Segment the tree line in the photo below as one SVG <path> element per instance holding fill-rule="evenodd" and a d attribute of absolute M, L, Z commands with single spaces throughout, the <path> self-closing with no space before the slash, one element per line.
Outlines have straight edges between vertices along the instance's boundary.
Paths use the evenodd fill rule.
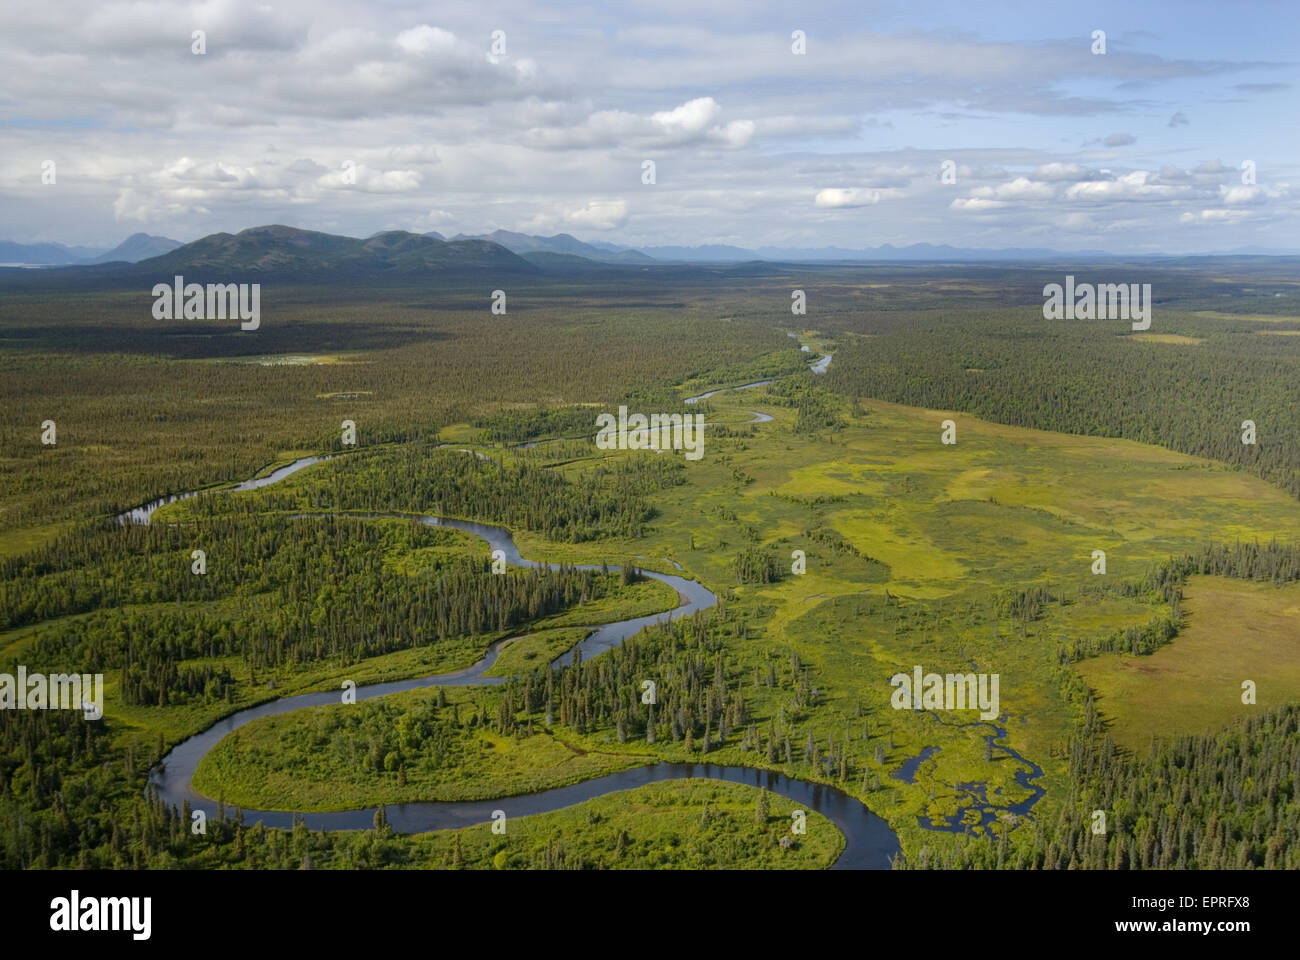
<path fill-rule="evenodd" d="M 28 656 L 35 662 L 89 672 L 120 671 L 123 695 L 129 703 L 174 704 L 194 697 L 229 699 L 230 675 L 220 670 L 181 667 L 180 662 L 198 658 L 238 658 L 252 683 L 259 671 L 340 658 L 352 661 L 465 637 L 495 634 L 604 596 L 616 587 L 623 575 L 575 568 L 508 568 L 504 574 L 492 574 L 490 558 L 453 551 L 425 554 L 415 552 L 447 543 L 447 531 L 412 522 L 375 523 L 348 517 L 264 517 L 259 534 L 243 529 L 242 555 L 230 541 L 213 540 L 243 559 L 235 568 L 250 575 L 227 606 L 213 610 L 198 605 L 107 609 L 40 628 Z M 383 563 L 399 548 L 413 558 L 411 571 Z"/>
<path fill-rule="evenodd" d="M 494 461 L 486 461 L 470 453 L 420 444 L 411 444 L 338 458 L 275 486 L 257 491 L 246 501 L 265 511 L 398 511 L 479 520 L 537 532 L 556 542 L 583 542 L 607 537 L 640 538 L 655 515 L 646 495 L 685 482 L 684 465 L 674 458 L 626 457 L 579 472 L 574 476 L 501 455 Z M 184 502 L 181 507 L 196 516 L 211 516 L 238 510 L 233 498 L 219 496 Z"/>
<path fill-rule="evenodd" d="M 1125 438 L 1227 463 L 1255 474 L 1300 498 L 1300 399 L 1293 387 L 1300 364 L 1300 353 L 1282 337 L 1227 335 L 1220 329 L 1207 330 L 1202 344 L 1192 346 L 1146 343 L 1090 325 L 1044 321 L 1035 311 L 934 313 L 920 312 L 879 324 L 881 332 L 867 341 L 852 339 L 839 349 L 824 379 L 827 387 L 847 397 L 869 397 L 925 408 L 963 411 L 992 422 L 1076 434 Z M 1243 443 L 1243 423 L 1250 419 L 1257 427 L 1256 443 Z M 1173 321 L 1182 327 L 1192 321 L 1180 316 Z"/>

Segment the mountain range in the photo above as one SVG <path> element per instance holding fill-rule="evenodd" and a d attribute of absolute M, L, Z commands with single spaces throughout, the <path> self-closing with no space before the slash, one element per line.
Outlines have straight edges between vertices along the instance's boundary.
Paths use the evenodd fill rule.
<path fill-rule="evenodd" d="M 498 244 L 519 255 L 542 253 L 579 257 L 597 262 L 647 264 L 656 262 L 656 258 L 635 249 L 605 243 L 599 244 L 586 243 L 564 233 L 549 237 L 534 236 L 502 230 L 497 230 L 490 234 L 480 235 L 458 234 L 451 238 L 453 242 L 465 240 L 486 240 Z M 440 235 L 435 232 L 424 235 L 442 239 Z"/>
<path fill-rule="evenodd" d="M 1044 248 L 977 249 L 921 243 L 898 247 L 886 243 L 874 248 L 740 247 L 729 245 L 623 247 L 609 242 L 584 242 L 566 233 L 545 237 L 500 230 L 480 235 L 457 234 L 448 239 L 436 231 L 419 234 L 398 230 L 385 231 L 361 239 L 277 225 L 248 228 L 236 234 L 216 233 L 186 244 L 164 237 L 137 232 L 110 251 L 52 243 L 28 244 L 0 242 L 0 265 L 81 267 L 115 265 L 112 273 L 245 271 L 264 276 L 334 277 L 343 279 L 489 270 L 522 273 L 555 272 L 586 272 L 653 265 L 763 262 L 911 261 L 964 262 L 1134 258 L 1098 250 L 1062 252 Z M 1288 251 L 1245 248 L 1208 255 L 1228 256 L 1295 255 Z"/>
<path fill-rule="evenodd" d="M 483 240 L 448 241 L 403 231 L 385 231 L 364 240 L 278 225 L 249 228 L 236 234 L 216 233 L 136 264 L 136 270 L 147 269 L 152 273 L 189 273 L 198 276 L 230 271 L 261 277 L 286 276 L 309 278 L 353 279 L 452 272 L 460 274 L 484 270 L 531 273 L 540 272 L 538 267 L 498 244 Z"/>
<path fill-rule="evenodd" d="M 182 246 L 180 242 L 165 237 L 136 233 L 111 250 L 51 243 L 24 244 L 0 241 L 0 263 L 36 266 L 55 266 L 120 262 L 133 263 L 168 252 Z"/>

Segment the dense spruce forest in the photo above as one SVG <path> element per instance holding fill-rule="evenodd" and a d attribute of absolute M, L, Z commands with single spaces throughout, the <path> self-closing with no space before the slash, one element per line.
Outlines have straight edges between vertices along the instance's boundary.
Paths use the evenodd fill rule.
<path fill-rule="evenodd" d="M 252 680 L 263 668 L 340 657 L 353 660 L 458 638 L 493 634 L 604 596 L 615 579 L 589 571 L 509 570 L 502 576 L 487 576 L 490 560 L 476 538 L 416 522 L 267 512 L 285 504 L 285 494 L 267 489 L 257 499 L 216 495 L 176 504 L 192 522 L 120 526 L 110 521 L 83 526 L 20 558 L 4 561 L 0 593 L 6 628 L 52 621 L 37 631 L 29 653 L 45 663 L 85 672 L 119 672 L 126 703 L 185 702 L 189 697 L 230 698 L 231 679 L 228 667 L 177 668 L 177 663 L 195 658 L 236 658 L 241 679 Z M 654 462 L 616 469 L 578 484 L 528 466 L 506 469 L 454 451 L 383 451 L 372 458 L 338 461 L 336 479 L 326 478 L 304 495 L 318 509 L 326 491 L 353 507 L 396 502 L 408 508 L 451 507 L 449 512 L 493 519 L 544 518 L 553 525 L 567 513 L 591 520 L 586 532 L 629 515 L 641 523 L 649 510 L 638 496 L 593 495 L 607 480 L 635 490 L 673 476 L 672 463 Z M 395 477 L 393 460 L 399 460 L 414 498 L 360 496 L 366 482 Z M 191 551 L 201 544 L 211 567 L 200 577 L 191 572 Z M 396 553 L 411 558 L 400 568 L 375 561 Z M 228 601 L 218 608 L 197 604 Z"/>
<path fill-rule="evenodd" d="M 574 543 L 609 537 L 638 538 L 655 513 L 647 498 L 653 492 L 684 483 L 683 466 L 677 459 L 639 459 L 592 467 L 569 476 L 522 461 L 489 460 L 485 455 L 420 443 L 358 452 L 320 464 L 316 471 L 284 487 L 274 486 L 259 492 L 255 509 L 287 512 L 397 512 L 487 521 L 541 533 L 551 540 Z M 177 507 L 188 517 L 203 518 L 248 512 L 251 508 L 245 499 L 213 496 L 184 501 Z"/>
<path fill-rule="evenodd" d="M 682 482 L 682 463 L 672 460 L 628 461 L 583 472 L 574 480 L 528 464 L 486 463 L 466 453 L 417 445 L 361 453 L 318 466 L 321 475 L 301 480 L 291 492 L 271 487 L 250 498 L 212 495 L 178 503 L 172 509 L 201 528 L 165 523 L 120 525 L 110 520 L 82 525 L 19 557 L 0 559 L 0 630 L 109 606 L 175 601 L 184 602 L 264 593 L 278 584 L 296 593 L 310 593 L 326 571 L 333 570 L 347 580 L 368 564 L 373 555 L 395 548 L 420 549 L 457 541 L 458 534 L 413 522 L 385 527 L 343 517 L 311 517 L 310 513 L 381 510 L 485 520 L 544 533 L 550 539 L 576 542 L 603 536 L 636 536 L 653 515 L 646 494 Z M 196 578 L 190 571 L 190 552 L 199 545 L 214 558 L 212 574 Z"/>
<path fill-rule="evenodd" d="M 1300 374 L 1300 354 L 1295 337 L 1272 335 L 1290 326 L 1261 320 L 1216 321 L 1190 314 L 1159 314 L 1151 332 L 1185 338 L 1185 342 L 1152 342 L 1116 323 L 1049 321 L 1033 310 L 925 312 L 874 319 L 860 325 L 877 332 L 867 340 L 847 340 L 825 378 L 828 387 L 848 397 L 869 397 L 933 409 L 963 412 L 1000 423 L 1068 433 L 1126 438 L 1216 460 L 1251 471 L 1300 498 L 1300 395 L 1292 388 Z M 1243 443 L 1243 422 L 1256 424 L 1257 443 Z"/>
<path fill-rule="evenodd" d="M 300 665 L 338 657 L 353 661 L 460 637 L 486 636 L 603 596 L 611 578 L 592 571 L 534 569 L 487 577 L 487 560 L 462 562 L 418 578 L 345 567 L 327 582 L 302 578 L 289 587 L 260 602 L 217 615 L 190 609 L 98 612 L 40 634 L 30 653 L 42 663 L 88 673 L 120 671 L 123 702 L 153 704 L 184 703 L 188 697 L 226 697 L 231 680 L 228 670 L 214 678 L 212 667 L 177 670 L 176 663 L 193 658 L 236 658 L 246 669 L 239 671 L 252 683 L 261 668 Z"/>
<path fill-rule="evenodd" d="M 39 630 L 29 653 L 40 662 L 82 672 L 121 672 L 125 702 L 163 705 L 192 696 L 226 696 L 230 676 L 212 678 L 210 668 L 177 670 L 177 663 L 196 658 L 237 658 L 249 680 L 264 668 L 340 657 L 351 661 L 466 636 L 486 636 L 603 596 L 618 578 L 597 571 L 514 569 L 493 577 L 486 552 L 476 559 L 445 548 L 461 542 L 459 534 L 411 521 L 370 522 L 347 517 L 294 517 L 244 514 L 238 523 L 220 519 L 204 524 L 201 531 L 162 528 L 134 533 L 141 573 L 168 559 L 179 574 L 135 581 L 149 592 L 102 594 L 99 579 L 60 571 L 41 578 L 39 567 L 17 581 L 14 594 L 48 597 L 58 613 L 97 608 L 85 617 L 67 619 Z M 188 546 L 199 535 L 212 561 L 212 572 L 199 578 L 190 572 Z M 227 594 L 237 602 L 218 611 L 192 606 L 166 605 L 169 600 L 215 599 Z M 412 557 L 413 570 L 376 564 L 376 557 L 400 550 Z"/>

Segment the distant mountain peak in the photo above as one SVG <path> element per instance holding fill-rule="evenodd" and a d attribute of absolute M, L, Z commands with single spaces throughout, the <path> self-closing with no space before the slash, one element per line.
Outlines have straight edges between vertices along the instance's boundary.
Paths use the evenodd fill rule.
<path fill-rule="evenodd" d="M 530 235 L 499 229 L 489 234 L 476 236 L 457 234 L 453 240 L 491 240 L 522 256 L 533 254 L 547 254 L 564 255 L 601 263 L 653 263 L 655 259 L 639 251 L 607 244 L 595 245 L 584 242 L 564 232 L 548 237 Z"/>
<path fill-rule="evenodd" d="M 143 232 L 138 232 L 130 236 L 115 248 L 87 262 L 94 263 L 108 263 L 122 261 L 133 263 L 167 253 L 182 246 L 181 242 L 160 236 L 153 236 Z"/>

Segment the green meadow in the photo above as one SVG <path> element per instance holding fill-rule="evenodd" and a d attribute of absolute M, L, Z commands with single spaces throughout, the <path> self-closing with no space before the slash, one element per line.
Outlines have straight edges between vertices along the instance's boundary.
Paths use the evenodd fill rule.
<path fill-rule="evenodd" d="M 1101 713 L 1111 721 L 1110 731 L 1120 745 L 1138 752 L 1147 748 L 1152 740 L 1198 733 L 1210 733 L 1251 715 L 1275 709 L 1300 698 L 1300 587 L 1295 584 L 1248 583 L 1223 577 L 1197 577 L 1190 581 L 1184 604 L 1188 621 L 1175 642 L 1145 657 L 1105 656 L 1078 663 L 1079 673 L 1096 692 Z M 1243 702 L 1243 682 L 1254 683 L 1253 703 Z"/>
<path fill-rule="evenodd" d="M 312 708 L 258 720 L 231 734 L 202 760 L 193 781 L 198 791 L 239 807 L 306 811 L 346 809 L 423 800 L 469 801 L 534 792 L 585 780 L 647 762 L 643 759 L 579 750 L 545 731 L 526 737 L 502 735 L 477 722 L 469 726 L 441 724 L 431 731 L 428 724 L 439 714 L 471 713 L 489 699 L 473 689 L 455 688 L 445 695 L 451 706 L 436 708 L 437 691 L 425 688 L 346 706 Z M 386 730 L 395 730 L 390 750 L 381 756 L 369 746 Z"/>
<path fill-rule="evenodd" d="M 833 863 L 843 848 L 843 837 L 830 821 L 814 811 L 806 811 L 805 834 L 793 835 L 790 825 L 795 804 L 778 795 L 768 794 L 768 815 L 760 821 L 756 816 L 760 790 L 750 786 L 718 781 L 668 781 L 614 793 L 552 813 L 507 820 L 504 834 L 494 834 L 487 825 L 415 835 L 401 855 L 405 860 L 396 865 L 449 869 L 696 869 L 717 868 L 776 870 L 793 869 L 825 869 Z M 344 869 L 358 865 L 345 852 L 325 862 L 327 867 Z"/>

